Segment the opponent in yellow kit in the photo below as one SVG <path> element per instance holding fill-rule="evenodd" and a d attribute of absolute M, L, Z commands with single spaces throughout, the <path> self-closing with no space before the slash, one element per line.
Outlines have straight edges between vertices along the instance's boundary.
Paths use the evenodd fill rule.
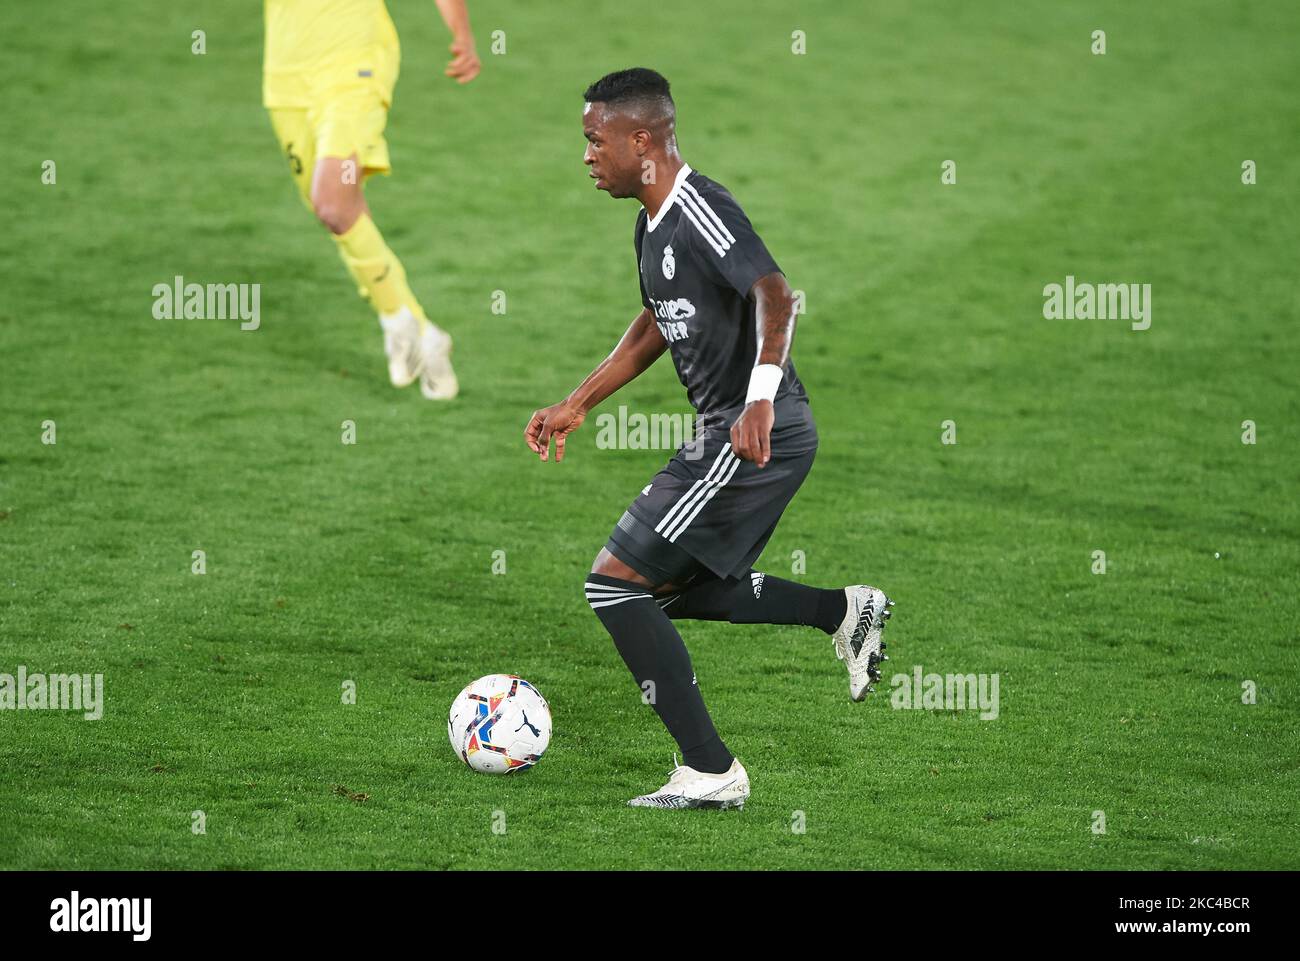
<path fill-rule="evenodd" d="M 408 284 L 402 264 L 385 243 L 370 215 L 363 191 L 366 176 L 391 170 L 384 130 L 399 70 L 400 50 L 396 32 L 383 0 L 265 0 L 264 102 L 293 177 L 304 200 L 335 238 L 341 256 L 361 292 L 379 312 L 392 383 L 401 388 L 419 378 L 422 393 L 430 399 L 454 398 L 459 388 L 450 363 L 451 337 L 428 320 Z M 464 0 L 434 0 L 453 38 L 447 75 L 466 84 L 479 73 L 480 66 Z"/>

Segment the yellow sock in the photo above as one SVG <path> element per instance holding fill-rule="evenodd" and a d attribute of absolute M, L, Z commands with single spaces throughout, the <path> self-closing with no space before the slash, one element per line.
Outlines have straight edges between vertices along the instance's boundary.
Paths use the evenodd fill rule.
<path fill-rule="evenodd" d="M 403 266 L 394 253 L 389 249 L 373 221 L 367 213 L 363 213 L 349 230 L 334 237 L 342 259 L 363 293 L 381 314 L 392 314 L 406 306 L 420 320 L 422 330 L 426 319 L 424 311 L 409 286 Z"/>

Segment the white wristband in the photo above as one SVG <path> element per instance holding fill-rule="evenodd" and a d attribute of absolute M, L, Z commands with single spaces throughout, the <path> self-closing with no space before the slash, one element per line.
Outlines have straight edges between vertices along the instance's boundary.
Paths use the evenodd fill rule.
<path fill-rule="evenodd" d="M 746 405 L 757 400 L 773 401 L 781 382 L 783 373 L 781 366 L 773 364 L 761 364 L 753 368 L 745 401 Z"/>

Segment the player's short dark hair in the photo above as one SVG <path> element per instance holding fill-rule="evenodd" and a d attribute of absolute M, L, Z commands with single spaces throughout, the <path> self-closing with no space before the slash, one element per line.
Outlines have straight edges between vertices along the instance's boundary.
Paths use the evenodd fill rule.
<path fill-rule="evenodd" d="M 584 100 L 628 107 L 634 110 L 648 108 L 653 112 L 670 119 L 675 116 L 675 105 L 671 96 L 669 81 L 655 70 L 637 67 L 609 73 L 589 86 L 584 93 Z"/>

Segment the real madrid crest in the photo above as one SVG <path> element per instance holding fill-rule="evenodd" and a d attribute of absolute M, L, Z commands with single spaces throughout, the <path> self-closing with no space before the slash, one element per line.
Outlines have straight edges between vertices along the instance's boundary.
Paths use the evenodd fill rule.
<path fill-rule="evenodd" d="M 673 255 L 673 251 L 671 246 L 667 246 L 664 251 L 662 263 L 662 270 L 665 278 L 671 280 L 675 272 L 675 261 Z"/>

